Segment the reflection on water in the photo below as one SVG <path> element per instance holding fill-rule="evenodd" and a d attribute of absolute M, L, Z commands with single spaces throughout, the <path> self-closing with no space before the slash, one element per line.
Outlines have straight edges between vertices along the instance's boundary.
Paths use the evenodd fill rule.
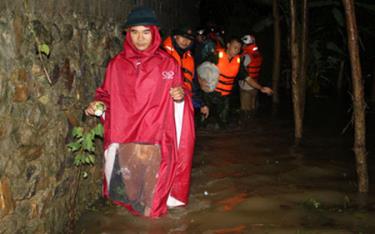
<path fill-rule="evenodd" d="M 306 127 L 306 140 L 301 148 L 292 148 L 292 127 L 289 122 L 262 116 L 251 120 L 246 127 L 224 131 L 202 130 L 198 131 L 196 150 L 193 168 L 190 202 L 189 207 L 171 210 L 167 216 L 155 220 L 151 220 L 132 216 L 123 208 L 106 205 L 100 205 L 84 214 L 77 226 L 76 233 L 106 233 L 110 234 L 125 233 L 163 234 L 168 233 L 203 233 L 207 234 L 248 233 L 375 233 L 375 197 L 373 192 L 369 194 L 367 206 L 359 210 L 359 201 L 356 191 L 355 165 L 351 148 L 351 137 L 329 128 L 329 124 L 325 123 L 325 127 Z M 373 183 L 369 188 L 375 188 Z"/>

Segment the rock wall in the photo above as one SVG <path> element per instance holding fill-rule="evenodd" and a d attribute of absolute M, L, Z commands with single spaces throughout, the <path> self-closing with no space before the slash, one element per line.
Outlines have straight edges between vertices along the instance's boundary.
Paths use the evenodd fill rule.
<path fill-rule="evenodd" d="M 88 179 L 78 178 L 80 170 L 73 165 L 73 156 L 67 149 L 67 144 L 72 140 L 71 131 L 74 126 L 93 126 L 98 122 L 93 117 L 83 121 L 83 110 L 92 98 L 95 89 L 102 81 L 108 60 L 121 50 L 123 38 L 121 25 L 132 7 L 136 5 L 148 5 L 154 8 L 162 24 L 162 28 L 167 31 L 180 23 L 193 23 L 197 19 L 195 1 L 187 1 L 161 0 L 157 1 L 135 0 L 82 0 L 78 1 L 72 0 L 61 1 L 55 0 L 42 1 L 2 0 L 0 4 L 0 233 L 65 233 L 69 227 L 70 220 L 77 217 L 82 210 L 101 195 L 101 141 L 97 141 L 97 163 L 93 166 L 87 166 L 80 171 L 88 172 Z M 40 44 L 46 44 L 50 50 L 49 56 L 36 52 Z"/>

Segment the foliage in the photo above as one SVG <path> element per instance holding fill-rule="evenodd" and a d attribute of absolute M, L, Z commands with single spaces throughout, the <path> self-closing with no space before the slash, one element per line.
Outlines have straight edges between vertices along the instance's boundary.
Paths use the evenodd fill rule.
<path fill-rule="evenodd" d="M 329 87 L 334 86 L 334 80 L 330 77 L 337 77 L 334 75 L 339 65 L 340 61 L 344 59 L 344 51 L 339 48 L 334 42 L 330 41 L 326 42 L 322 40 L 314 40 L 310 45 L 310 51 L 309 76 L 307 82 L 307 89 L 313 94 L 319 94 L 323 87 Z"/>
<path fill-rule="evenodd" d="M 73 233 L 73 232 L 77 218 L 76 202 L 78 201 L 78 194 L 80 186 L 80 181 L 81 175 L 84 179 L 88 177 L 88 173 L 84 171 L 81 173 L 82 166 L 87 165 L 93 165 L 95 162 L 95 138 L 98 137 L 103 138 L 103 126 L 99 122 L 95 127 L 90 129 L 81 127 L 74 127 L 72 131 L 73 141 L 67 145 L 68 149 L 73 153 L 74 157 L 74 165 L 78 167 L 75 180 L 73 180 L 72 184 L 72 188 L 70 191 L 72 194 L 69 203 L 68 211 L 70 220 L 68 226 L 69 233 Z"/>
<path fill-rule="evenodd" d="M 44 72 L 47 80 L 50 85 L 52 85 L 52 82 L 46 67 L 43 59 L 42 54 L 44 54 L 48 57 L 50 54 L 50 49 L 48 45 L 44 43 L 41 43 L 40 39 L 38 38 L 37 34 L 34 29 L 32 25 L 29 23 L 28 28 L 31 32 L 35 41 L 37 48 L 38 56 Z M 29 8 L 28 1 L 26 0 L 24 0 L 23 3 L 25 10 L 25 14 L 27 18 L 28 22 L 32 22 L 31 21 L 31 17 L 32 18 L 30 9 Z"/>
<path fill-rule="evenodd" d="M 374 14 L 375 12 L 375 6 L 374 4 L 359 2 L 355 2 L 356 6 L 360 7 L 360 8 L 369 12 L 370 13 Z"/>
<path fill-rule="evenodd" d="M 333 8 L 332 11 L 334 17 L 336 21 L 339 25 L 341 27 L 345 27 L 345 21 L 342 11 L 337 8 Z"/>
<path fill-rule="evenodd" d="M 342 61 L 346 63 L 348 59 L 348 51 L 345 14 L 342 8 L 341 2 L 337 0 L 319 0 L 313 1 L 309 4 L 311 12 L 311 24 L 310 49 L 309 66 L 310 64 L 309 76 L 307 82 L 308 89 L 313 93 L 320 93 L 323 87 L 331 87 L 337 84 L 336 80 L 340 71 L 340 65 Z M 359 0 L 355 2 L 356 6 L 356 11 L 358 11 L 359 22 L 358 26 L 359 32 L 359 41 L 362 51 L 365 52 L 366 48 L 365 41 L 372 41 L 368 38 L 375 37 L 374 28 L 368 19 L 372 19 L 371 14 L 375 14 L 375 6 Z"/>
<path fill-rule="evenodd" d="M 93 128 L 88 130 L 82 127 L 74 127 L 72 133 L 73 139 L 74 140 L 67 145 L 69 149 L 74 155 L 74 166 L 89 165 L 93 165 L 95 162 L 95 138 L 98 137 L 103 138 L 103 126 L 99 123 Z"/>
<path fill-rule="evenodd" d="M 310 8 L 316 11 L 311 12 L 311 17 L 318 16 L 323 16 L 315 20 L 309 21 L 314 24 L 311 26 L 309 50 L 310 48 L 309 57 L 309 63 L 307 85 L 307 89 L 313 94 L 320 94 L 324 90 L 333 88 L 336 84 L 340 64 L 347 59 L 347 45 L 345 29 L 345 18 L 341 9 L 339 9 L 340 5 L 335 1 L 317 1 L 310 4 Z"/>
<path fill-rule="evenodd" d="M 46 54 L 44 55 L 49 56 L 50 52 L 50 49 L 48 45 L 44 43 L 43 44 L 39 44 L 38 47 L 38 52 L 41 53 Z"/>
<path fill-rule="evenodd" d="M 315 94 L 321 94 L 322 91 L 328 91 L 341 87 L 336 87 L 340 72 L 340 66 L 342 61 L 346 64 L 348 57 L 348 51 L 345 14 L 343 10 L 341 1 L 337 0 L 316 0 L 308 2 L 309 12 L 309 36 L 308 65 L 307 88 L 310 93 Z M 366 47 L 365 42 L 372 42 L 367 38 L 375 37 L 374 28 L 368 19 L 372 19 L 375 12 L 375 6 L 367 1 L 359 0 L 355 2 L 356 6 L 356 10 L 360 12 L 358 15 L 359 19 L 358 23 L 359 33 L 359 42 L 364 52 Z M 290 28 L 290 7 L 288 1 L 279 1 L 279 7 L 281 12 L 282 18 L 287 30 Z M 298 26 L 301 27 L 301 22 L 298 20 Z M 283 72 L 289 72 L 284 69 Z"/>

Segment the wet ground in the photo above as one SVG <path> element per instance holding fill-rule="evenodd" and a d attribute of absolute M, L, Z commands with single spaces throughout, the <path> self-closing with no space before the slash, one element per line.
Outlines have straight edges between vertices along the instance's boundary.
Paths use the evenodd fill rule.
<path fill-rule="evenodd" d="M 354 156 L 351 149 L 352 139 L 350 131 L 342 135 L 336 126 L 342 122 L 336 122 L 334 116 L 327 116 L 324 123 L 318 120 L 306 127 L 304 145 L 299 148 L 293 147 L 291 121 L 262 114 L 252 118 L 246 126 L 236 127 L 225 131 L 211 130 L 198 130 L 196 148 L 193 169 L 190 202 L 186 208 L 178 208 L 170 211 L 168 215 L 159 219 L 151 220 L 132 216 L 122 208 L 101 203 L 84 214 L 77 224 L 76 233 L 104 233 L 108 234 L 127 233 L 158 234 L 168 233 L 172 234 L 197 233 L 209 234 L 240 233 L 295 233 L 299 234 L 316 233 L 375 233 L 375 193 L 371 192 L 367 198 L 359 197 L 357 193 Z M 370 146 L 369 157 L 374 155 Z M 370 188 L 374 189 L 375 184 L 373 182 Z M 363 201 L 368 203 L 363 207 Z"/>

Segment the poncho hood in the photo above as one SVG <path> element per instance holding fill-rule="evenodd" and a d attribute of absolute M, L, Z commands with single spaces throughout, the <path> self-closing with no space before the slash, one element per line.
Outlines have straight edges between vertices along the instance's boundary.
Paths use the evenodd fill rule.
<path fill-rule="evenodd" d="M 158 49 L 161 43 L 161 37 L 157 26 L 144 26 L 151 29 L 152 37 L 153 38 L 151 44 L 146 50 L 142 51 L 138 50 L 132 42 L 130 32 L 127 33 L 126 36 L 123 46 L 123 51 L 119 54 L 122 56 L 128 59 L 136 58 L 141 59 L 143 59 L 149 57 L 154 54 Z M 130 28 L 129 26 L 128 31 L 130 31 L 131 27 Z"/>

